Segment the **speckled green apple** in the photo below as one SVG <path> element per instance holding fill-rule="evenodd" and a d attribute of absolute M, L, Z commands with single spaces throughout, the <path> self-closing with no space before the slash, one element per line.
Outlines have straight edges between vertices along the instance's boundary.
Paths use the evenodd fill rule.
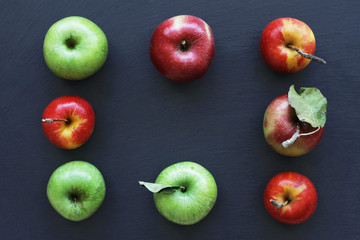
<path fill-rule="evenodd" d="M 44 57 L 47 65 L 53 73 L 62 78 L 72 80 L 80 80 L 88 77 L 92 75 L 100 69 L 106 60 L 108 52 L 108 44 L 107 39 L 103 31 L 93 22 L 85 18 L 76 16 L 72 16 L 61 19 L 51 26 L 45 37 L 43 48 Z"/>
<path fill-rule="evenodd" d="M 72 161 L 61 166 L 55 170 L 51 176 L 47 186 L 47 195 L 51 204 L 60 215 L 69 220 L 76 221 L 80 221 L 89 217 L 97 211 L 104 199 L 106 190 L 104 178 L 98 169 L 93 165 L 84 161 Z"/>
<path fill-rule="evenodd" d="M 208 214 L 215 204 L 217 197 L 217 186 L 215 180 L 209 171 L 197 163 L 191 162 L 181 162 L 172 165 L 164 169 L 159 175 L 156 180 L 156 184 L 173 185 L 182 186 L 171 193 L 162 192 L 154 193 L 154 201 L 157 209 L 165 218 L 172 222 L 183 225 L 190 225 L 198 222 L 208 215 Z"/>

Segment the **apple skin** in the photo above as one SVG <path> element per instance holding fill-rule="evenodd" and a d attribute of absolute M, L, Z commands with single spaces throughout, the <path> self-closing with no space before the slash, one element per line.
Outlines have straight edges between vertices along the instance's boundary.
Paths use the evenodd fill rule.
<path fill-rule="evenodd" d="M 186 82 L 193 81 L 202 77 L 208 69 L 214 56 L 215 47 L 213 34 L 209 25 L 204 21 L 198 17 L 187 15 L 181 15 L 170 18 L 163 22 L 157 27 L 152 36 L 150 46 L 150 56 L 153 63 L 159 72 L 167 78 L 175 82 Z M 188 45 L 188 49 L 184 52 L 181 47 L 182 41 L 186 41 Z"/>
<path fill-rule="evenodd" d="M 43 46 L 43 51 L 46 64 L 53 73 L 59 77 L 71 80 L 80 80 L 89 77 L 99 70 L 105 62 L 108 54 L 108 44 L 106 36 L 100 28 L 93 22 L 85 18 L 76 16 L 72 16 L 61 19 L 51 26 L 46 35 Z"/>
<path fill-rule="evenodd" d="M 298 224 L 303 222 L 310 218 L 315 211 L 317 204 L 317 195 L 315 187 L 307 177 L 295 172 L 283 172 L 276 175 L 270 180 L 265 189 L 264 196 L 264 204 L 266 209 L 273 218 L 283 223 L 290 224 Z M 270 201 L 272 199 L 283 204 L 287 199 L 289 203 L 278 210 Z"/>
<path fill-rule="evenodd" d="M 304 58 L 294 50 L 287 46 L 291 44 L 305 52 L 314 55 L 316 46 L 314 34 L 308 25 L 301 21 L 293 18 L 278 18 L 267 25 L 262 34 L 260 44 L 260 51 L 264 60 L 269 67 L 278 72 L 283 73 L 295 73 L 305 68 L 309 64 L 311 60 Z"/>
<path fill-rule="evenodd" d="M 90 163 L 83 161 L 72 161 L 61 166 L 54 171 L 49 180 L 47 187 L 47 196 L 51 204 L 58 213 L 65 218 L 72 221 L 80 221 L 89 217 L 95 213 L 102 203 L 105 197 L 106 189 L 104 178 L 98 169 Z M 77 215 L 75 212 L 75 204 L 74 197 L 76 198 L 77 210 Z"/>
<path fill-rule="evenodd" d="M 155 183 L 169 185 L 178 185 L 186 187 L 186 191 L 177 190 L 173 193 L 154 193 L 154 201 L 157 209 L 165 218 L 172 222 L 182 225 L 190 225 L 198 222 L 208 215 L 208 214 L 216 202 L 217 194 L 217 185 L 211 173 L 199 164 L 192 162 L 181 162 L 172 165 L 163 170 L 157 178 Z"/>
<path fill-rule="evenodd" d="M 288 94 L 284 94 L 274 99 L 267 108 L 264 115 L 263 126 L 264 135 L 267 143 L 278 153 L 286 156 L 290 156 L 294 157 L 303 155 L 309 152 L 320 142 L 325 128 L 323 127 L 314 134 L 299 137 L 294 143 L 287 148 L 282 146 L 282 142 L 290 139 L 299 127 L 301 133 L 307 133 L 317 130 L 307 123 L 300 122 L 296 115 L 295 109 L 291 107 L 288 101 Z"/>
<path fill-rule="evenodd" d="M 74 149 L 79 147 L 85 143 L 89 138 L 93 131 L 95 123 L 95 115 L 92 106 L 84 99 L 80 97 L 72 95 L 58 97 L 48 105 L 44 111 L 43 115 L 43 119 L 67 119 L 69 123 L 62 121 L 55 121 L 52 123 L 47 123 L 43 122 L 42 125 L 45 136 L 55 145 L 61 148 L 68 149 Z"/>

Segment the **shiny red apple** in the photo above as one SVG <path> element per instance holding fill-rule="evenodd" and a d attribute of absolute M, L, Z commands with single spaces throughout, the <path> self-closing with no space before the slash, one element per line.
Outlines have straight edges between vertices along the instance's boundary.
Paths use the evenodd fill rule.
<path fill-rule="evenodd" d="M 277 153 L 287 156 L 299 156 L 307 153 L 313 149 L 320 141 L 323 135 L 326 118 L 326 114 L 327 100 L 317 88 L 301 88 L 299 94 L 295 91 L 294 86 L 291 86 L 288 94 L 281 95 L 273 100 L 269 105 L 265 111 L 263 125 L 264 135 L 267 142 Z"/>
<path fill-rule="evenodd" d="M 179 15 L 166 20 L 159 25 L 155 30 L 152 36 L 150 46 L 150 56 L 153 63 L 159 72 L 167 78 L 175 82 L 189 82 L 200 78 L 205 74 L 209 67 L 214 56 L 214 39 L 212 31 L 209 25 L 201 19 L 197 17 L 188 15 Z"/>
<path fill-rule="evenodd" d="M 314 186 L 308 178 L 296 172 L 283 172 L 276 175 L 270 180 L 265 189 L 264 196 L 264 204 L 266 209 L 273 218 L 283 223 L 290 224 L 298 224 L 303 222 L 310 218 L 315 211 L 317 204 L 317 194 Z"/>
<path fill-rule="evenodd" d="M 79 147 L 87 141 L 91 135 L 93 131 L 95 123 L 95 115 L 92 106 L 84 99 L 80 97 L 72 95 L 67 96 L 63 96 L 55 99 L 48 105 L 44 111 L 42 119 L 42 124 L 45 135 L 54 145 L 66 149 L 74 149 Z"/>
<path fill-rule="evenodd" d="M 309 26 L 302 21 L 292 18 L 278 18 L 267 25 L 262 34 L 260 44 L 260 51 L 264 60 L 269 67 L 278 72 L 285 73 L 294 73 L 299 71 L 306 67 L 310 63 L 311 59 L 321 63 L 326 63 L 323 59 L 313 56 L 315 52 L 315 38 L 313 33 Z"/>

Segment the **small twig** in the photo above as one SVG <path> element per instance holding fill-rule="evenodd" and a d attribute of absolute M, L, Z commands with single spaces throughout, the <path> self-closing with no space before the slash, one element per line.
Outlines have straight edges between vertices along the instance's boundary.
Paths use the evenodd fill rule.
<path fill-rule="evenodd" d="M 197 39 L 192 42 L 191 45 L 202 39 L 204 37 L 201 37 Z"/>
<path fill-rule="evenodd" d="M 184 52 L 189 50 L 193 44 L 202 39 L 202 37 L 199 38 L 190 43 L 185 40 L 182 40 L 179 47 L 180 47 L 180 50 Z"/>
<path fill-rule="evenodd" d="M 41 122 L 48 123 L 53 123 L 55 121 L 63 121 L 67 123 L 70 121 L 66 119 L 61 119 L 53 118 L 55 119 L 46 118 L 41 120 L 43 121 Z"/>
<path fill-rule="evenodd" d="M 277 209 L 278 210 L 282 207 L 288 204 L 288 201 L 286 201 L 283 203 L 279 203 L 272 199 L 270 199 L 271 204 L 273 204 Z"/>
<path fill-rule="evenodd" d="M 74 202 L 75 210 L 75 214 L 79 213 L 78 212 L 77 208 L 76 197 L 74 197 Z"/>
<path fill-rule="evenodd" d="M 302 57 L 313 60 L 317 62 L 322 64 L 326 64 L 326 61 L 323 59 L 318 57 L 304 52 L 298 48 L 292 45 L 288 45 L 288 47 L 298 52 Z"/>

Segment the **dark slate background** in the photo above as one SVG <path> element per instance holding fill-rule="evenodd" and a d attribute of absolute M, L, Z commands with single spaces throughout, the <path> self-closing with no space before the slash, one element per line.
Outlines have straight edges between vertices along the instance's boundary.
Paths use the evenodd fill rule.
<path fill-rule="evenodd" d="M 360 85 L 359 60 L 359 41 L 360 1 L 346 1 L 230 1 L 185 0 L 179 1 L 51 1 L 47 0 L 29 1 L 2 1 L 0 3 L 1 54 L 0 107 L 1 118 L 0 133 L 1 146 L 0 157 L 0 238 L 5 239 L 263 239 L 358 239 L 360 232 L 360 198 L 359 93 Z M 290 84 L 319 87 L 328 100 L 328 119 L 323 139 L 314 151 L 302 157 L 295 158 L 281 157 L 268 147 L 263 137 L 262 122 L 264 111 L 273 98 L 287 92 Z M 164 19 L 180 14 L 190 14 L 203 18 L 211 27 L 215 35 L 216 54 L 209 71 L 201 80 L 186 84 L 175 84 L 162 77 L 153 66 L 149 57 L 149 42 L 153 31 Z M 154 181 L 162 169 L 173 163 L 185 160 L 199 162 L 215 176 L 219 190 L 218 201 L 208 217 L 194 226 L 179 226 L 169 222 L 156 211 L 151 194 L 137 184 L 138 180 Z M 109 57 L 103 68 L 94 76 L 82 81 L 70 81 L 57 78 L 46 67 L 42 52 L 43 39 L 50 26 L 59 19 L 72 15 L 79 15 L 90 19 L 101 27 L 109 40 Z M 85 160 L 97 166 L 104 176 L 107 186 L 107 193 L 104 203 L 96 214 L 82 222 L 72 222 L 64 219 L 53 210 L 46 197 L 46 186 L 51 173 L 59 166 L 71 160 Z M 270 70 L 262 60 L 259 50 L 259 41 L 263 28 L 277 17 L 294 17 L 307 23 L 313 30 L 317 43 L 316 53 L 327 60 L 327 65 L 312 63 L 304 70 L 292 75 L 281 75 Z M 80 95 L 92 104 L 96 114 L 96 125 L 93 135 L 87 143 L 78 149 L 69 151 L 55 147 L 44 136 L 41 125 L 42 112 L 49 102 L 57 97 L 69 94 Z M 266 211 L 262 202 L 264 188 L 272 176 L 279 172 L 290 170 L 302 173 L 313 181 L 318 193 L 318 207 L 313 217 L 302 225 L 291 226 L 278 223 Z"/>

